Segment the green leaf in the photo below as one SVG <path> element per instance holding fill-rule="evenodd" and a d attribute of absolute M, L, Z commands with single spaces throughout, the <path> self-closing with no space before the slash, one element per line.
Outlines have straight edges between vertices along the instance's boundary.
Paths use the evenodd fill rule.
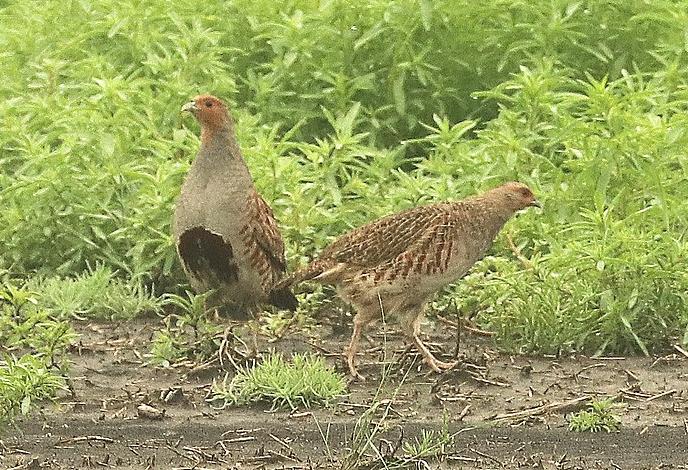
<path fill-rule="evenodd" d="M 600 174 L 598 178 L 594 194 L 594 200 L 596 209 L 600 212 L 604 211 L 606 204 L 607 190 L 611 178 L 612 170 L 612 163 L 608 163 L 602 167 Z"/>
<path fill-rule="evenodd" d="M 350 136 L 353 134 L 354 123 L 359 112 L 361 106 L 360 102 L 355 102 L 344 117 L 341 120 L 339 124 L 340 129 L 345 135 Z"/>
<path fill-rule="evenodd" d="M 433 7 L 432 0 L 419 0 L 420 11 L 423 24 L 425 30 L 430 31 L 432 25 Z"/>
<path fill-rule="evenodd" d="M 396 110 L 399 115 L 404 115 L 406 111 L 406 101 L 404 88 L 405 76 L 405 71 L 400 71 L 402 72 L 398 75 L 393 84 L 393 96 Z"/>
<path fill-rule="evenodd" d="M 633 337 L 635 341 L 638 346 L 643 352 L 645 356 L 649 356 L 649 353 L 643 341 L 641 340 L 633 329 L 629 321 L 625 316 L 621 315 L 620 318 L 622 322 L 625 327 Z"/>
<path fill-rule="evenodd" d="M 638 288 L 634 288 L 632 292 L 631 293 L 628 303 L 628 308 L 629 310 L 633 309 L 636 305 L 638 300 L 639 293 Z"/>
<path fill-rule="evenodd" d="M 115 137 L 111 134 L 108 133 L 101 136 L 101 148 L 105 157 L 112 157 L 114 153 L 115 149 Z"/>
<path fill-rule="evenodd" d="M 356 51 L 362 47 L 367 43 L 371 41 L 381 34 L 385 29 L 382 23 L 378 22 L 371 28 L 366 31 L 354 44 L 354 51 Z"/>

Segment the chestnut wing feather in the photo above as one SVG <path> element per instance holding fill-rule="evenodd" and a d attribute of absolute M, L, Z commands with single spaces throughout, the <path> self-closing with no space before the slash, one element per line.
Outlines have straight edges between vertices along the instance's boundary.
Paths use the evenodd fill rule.
<path fill-rule="evenodd" d="M 247 224 L 242 231 L 244 242 L 249 248 L 250 261 L 255 269 L 261 273 L 266 288 L 270 287 L 286 272 L 286 261 L 284 251 L 284 244 L 271 208 L 255 190 L 249 197 L 248 206 L 249 215 Z"/>
<path fill-rule="evenodd" d="M 428 275 L 444 273 L 448 268 L 456 237 L 454 222 L 452 214 L 446 212 L 435 215 L 430 223 L 417 232 L 415 239 L 401 252 L 393 258 L 385 261 L 364 272 L 368 275 L 372 275 L 376 281 L 384 280 L 393 281 L 400 278 L 405 279 L 417 275 Z"/>
<path fill-rule="evenodd" d="M 323 251 L 319 259 L 331 259 L 336 262 L 363 267 L 373 267 L 385 262 L 392 260 L 409 248 L 429 227 L 436 223 L 436 220 L 446 214 L 446 209 L 440 204 L 435 205 L 423 206 L 410 209 L 383 218 L 353 230 L 339 238 Z"/>

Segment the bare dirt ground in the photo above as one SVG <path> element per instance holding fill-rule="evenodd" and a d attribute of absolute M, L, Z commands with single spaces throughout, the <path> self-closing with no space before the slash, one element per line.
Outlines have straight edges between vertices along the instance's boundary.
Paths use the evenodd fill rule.
<path fill-rule="evenodd" d="M 190 374 L 187 367 L 161 369 L 144 364 L 153 332 L 160 327 L 159 318 L 118 323 L 90 323 L 77 325 L 82 335 L 80 346 L 71 353 L 73 393 L 64 395 L 58 403 L 0 433 L 0 468 L 35 469 L 47 468 L 278 469 L 341 468 L 352 446 L 355 421 L 370 405 L 379 385 L 383 360 L 396 364 L 379 397 L 390 400 L 384 433 L 378 436 L 380 454 L 390 453 L 401 438 L 409 443 L 424 430 L 441 431 L 445 414 L 454 440 L 428 468 L 496 469 L 501 468 L 580 469 L 688 469 L 688 358 L 677 352 L 660 358 L 552 358 L 512 356 L 497 353 L 490 338 L 463 334 L 462 354 L 469 365 L 440 375 L 427 372 L 396 332 L 373 328 L 368 349 L 359 359 L 366 382 L 349 384 L 350 394 L 332 409 L 277 411 L 256 407 L 213 409 L 206 401 L 212 379 L 224 375 L 216 369 Z M 576 433 L 568 431 L 566 414 L 583 408 L 590 398 L 617 396 L 622 427 L 619 433 Z M 343 367 L 338 355 L 349 337 L 345 331 L 334 335 L 329 327 L 321 327 L 311 336 L 298 331 L 270 344 L 261 341 L 260 350 L 309 351 L 327 355 L 332 364 Z M 436 351 L 449 357 L 454 347 L 454 331 L 443 324 L 425 326 Z M 147 417 L 136 408 L 143 403 L 165 413 L 159 420 Z"/>

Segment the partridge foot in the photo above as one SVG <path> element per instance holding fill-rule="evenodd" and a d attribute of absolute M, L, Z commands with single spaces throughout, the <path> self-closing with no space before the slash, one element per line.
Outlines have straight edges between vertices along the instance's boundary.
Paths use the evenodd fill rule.
<path fill-rule="evenodd" d="M 440 373 L 453 368 L 457 365 L 459 361 L 449 362 L 445 362 L 438 360 L 431 356 L 427 357 L 425 361 L 435 372 Z"/>
<path fill-rule="evenodd" d="M 350 374 L 358 381 L 365 382 L 365 377 L 358 372 L 354 362 L 355 358 L 355 354 L 351 354 L 347 351 L 345 354 L 346 360 L 349 370 Z"/>

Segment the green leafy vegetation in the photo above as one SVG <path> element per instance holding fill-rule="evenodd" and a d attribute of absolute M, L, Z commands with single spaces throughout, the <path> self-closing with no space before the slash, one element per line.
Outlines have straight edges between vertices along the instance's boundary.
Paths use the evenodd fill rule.
<path fill-rule="evenodd" d="M 13 419 L 18 415 L 26 415 L 32 410 L 37 401 L 54 398 L 57 392 L 65 388 L 65 377 L 69 365 L 65 357 L 66 350 L 75 341 L 76 335 L 68 321 L 57 318 L 39 304 L 34 293 L 7 283 L 0 287 L 0 376 L 0 423 Z"/>
<path fill-rule="evenodd" d="M 4 355 L 0 361 L 0 421 L 12 419 L 18 414 L 24 415 L 30 412 L 34 403 L 40 400 L 54 398 L 56 393 L 65 388 L 65 379 L 69 371 L 68 350 L 76 341 L 78 337 L 71 322 L 76 319 L 93 318 L 119 319 L 132 317 L 147 312 L 160 312 L 163 302 L 138 284 L 128 283 L 116 277 L 109 267 L 100 266 L 74 277 L 33 278 L 18 288 L 16 281 L 7 281 L 0 285 L 0 353 Z"/>
<path fill-rule="evenodd" d="M 453 443 L 454 435 L 449 434 L 448 425 L 448 419 L 445 413 L 442 427 L 439 431 L 422 429 L 420 437 L 402 443 L 403 456 L 400 463 L 402 466 L 409 467 L 410 464 L 415 464 L 416 469 L 421 462 L 427 465 L 426 460 L 435 459 L 440 459 L 445 456 L 447 446 Z"/>
<path fill-rule="evenodd" d="M 688 179 L 688 66 L 685 44 L 687 1 L 516 1 L 472 2 L 461 0 L 286 1 L 238 0 L 199 5 L 189 0 L 45 2 L 11 1 L 0 2 L 0 201 L 0 269 L 28 282 L 47 310 L 70 316 L 128 318 L 142 311 L 159 312 L 161 292 L 183 293 L 184 284 L 169 232 L 173 204 L 198 143 L 196 124 L 181 119 L 179 107 L 196 93 L 211 92 L 229 100 L 236 119 L 239 139 L 259 190 L 272 205 L 282 228 L 291 267 L 299 266 L 345 230 L 386 214 L 426 202 L 459 198 L 515 178 L 531 185 L 546 206 L 511 221 L 506 229 L 525 263 L 501 235 L 490 257 L 478 265 L 471 276 L 438 301 L 456 300 L 462 311 L 470 311 L 482 327 L 495 331 L 497 345 L 511 351 L 549 353 L 580 351 L 595 354 L 651 353 L 676 343 L 688 344 L 687 273 Z M 180 345 L 169 327 L 155 338 L 153 357 L 162 365 L 189 356 L 184 350 L 205 350 L 204 344 Z M 275 316 L 263 328 L 278 335 L 286 320 Z M 319 309 L 323 302 L 312 302 L 304 310 Z"/>
<path fill-rule="evenodd" d="M 569 421 L 569 430 L 577 432 L 598 432 L 602 431 L 611 432 L 618 431 L 622 425 L 620 420 L 614 411 L 618 406 L 609 399 L 607 400 L 600 400 L 592 401 L 588 410 L 583 410 L 570 416 Z"/>
<path fill-rule="evenodd" d="M 346 387 L 343 377 L 327 366 L 322 358 L 307 354 L 295 354 L 289 363 L 279 354 L 271 354 L 257 365 L 240 369 L 230 382 L 227 377 L 222 381 L 213 383 L 211 401 L 221 406 L 246 404 L 262 402 L 270 404 L 273 408 L 286 408 L 295 409 L 300 406 L 309 407 L 319 404 L 327 405 L 345 393 Z"/>

